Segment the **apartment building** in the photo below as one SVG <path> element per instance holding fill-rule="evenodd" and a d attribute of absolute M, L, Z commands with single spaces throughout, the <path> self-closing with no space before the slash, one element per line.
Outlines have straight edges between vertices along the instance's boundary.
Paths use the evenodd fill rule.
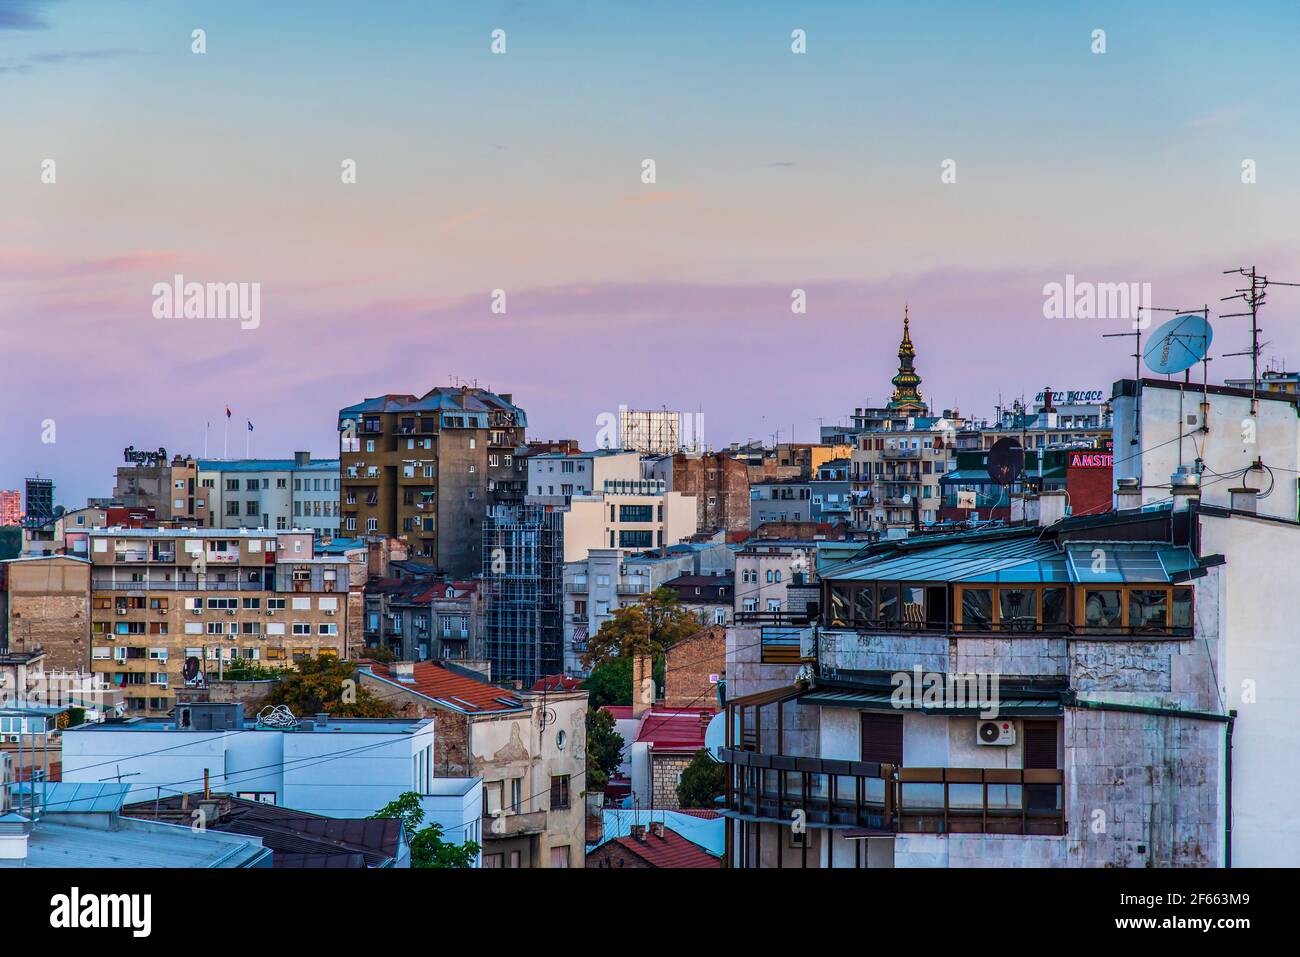
<path fill-rule="evenodd" d="M 467 578 L 482 567 L 481 542 L 485 509 L 492 505 L 517 502 L 523 493 L 526 479 L 525 463 L 515 460 L 525 443 L 526 414 L 508 395 L 462 386 L 434 388 L 422 396 L 390 394 L 369 399 L 339 411 L 341 473 L 341 529 L 344 534 L 384 535 L 406 539 L 412 558 L 432 559 L 444 573 Z"/>
<path fill-rule="evenodd" d="M 197 460 L 192 457 L 176 455 L 169 460 L 165 449 L 149 452 L 141 452 L 129 447 L 123 453 L 126 464 L 117 468 L 112 500 L 128 508 L 152 508 L 157 519 L 162 522 L 175 522 L 202 527 L 211 526 L 214 513 L 207 494 L 200 486 Z"/>
<path fill-rule="evenodd" d="M 365 587 L 365 637 L 367 646 L 386 648 L 403 661 L 448 660 L 463 664 L 484 662 L 482 626 L 485 604 L 483 582 L 478 580 L 447 581 L 421 577 L 412 579 L 372 579 Z"/>
<path fill-rule="evenodd" d="M 18 490 L 0 490 L 0 527 L 17 527 L 20 523 L 23 514 L 22 501 L 22 493 Z"/>
<path fill-rule="evenodd" d="M 666 491 L 675 491 L 695 498 L 697 509 L 697 527 L 701 530 L 743 531 L 749 529 L 750 507 L 749 473 L 745 463 L 734 457 L 723 453 L 680 453 L 644 460 L 642 466 L 644 477 L 664 480 Z"/>
<path fill-rule="evenodd" d="M 815 542 L 751 539 L 735 555 L 735 580 L 733 612 L 737 620 L 765 618 L 776 620 L 783 615 L 802 612 L 801 600 L 793 602 L 790 589 L 805 586 L 815 575 L 818 548 Z"/>
<path fill-rule="evenodd" d="M 360 617 L 350 608 L 360 594 L 350 590 L 352 563 L 346 554 L 316 554 L 311 531 L 109 528 L 90 531 L 91 669 L 105 674 L 124 691 L 128 714 L 161 715 L 173 709 L 176 688 L 185 684 L 183 672 L 187 659 L 198 659 L 203 670 L 216 670 L 221 662 L 242 658 L 277 667 L 291 667 L 296 658 L 347 654 L 349 625 Z"/>
<path fill-rule="evenodd" d="M 1294 689 L 1286 682 L 1256 682 L 1256 673 L 1289 673 L 1296 663 L 1295 649 L 1270 622 L 1296 603 L 1295 589 L 1280 571 L 1300 532 L 1300 523 L 1263 516 L 1247 494 L 1228 507 L 1201 503 L 1194 485 L 1176 483 L 1173 503 L 1141 509 L 1138 488 L 1116 513 L 881 543 L 822 568 L 819 628 L 740 623 L 728 633 L 727 809 L 729 862 L 735 867 L 916 867 L 1017 866 L 1205 867 L 1281 865 L 1298 853 L 1300 832 L 1284 809 L 1294 786 Z M 802 807 L 808 826 L 800 835 L 781 823 Z M 797 789 L 781 784 L 792 761 L 804 776 Z"/>
<path fill-rule="evenodd" d="M 642 478 L 641 456 L 637 451 L 620 449 L 602 449 L 589 452 L 575 451 L 559 451 L 530 454 L 526 458 L 527 476 L 526 493 L 528 500 L 539 504 L 566 505 L 576 496 L 590 496 L 599 493 L 609 481 L 634 482 Z"/>
<path fill-rule="evenodd" d="M 0 651 L 31 654 L 41 652 L 46 668 L 76 672 L 86 671 L 89 667 L 91 623 L 89 585 L 91 568 L 88 559 L 66 555 L 50 554 L 13 559 L 0 563 Z"/>
<path fill-rule="evenodd" d="M 293 459 L 245 459 L 235 460 L 203 459 L 198 462 L 199 484 L 211 508 L 211 527 L 226 528 L 256 527 L 281 530 L 296 528 L 310 529 L 321 537 L 335 537 L 340 531 L 339 497 L 340 489 L 339 459 L 312 460 L 309 452 L 295 452 Z"/>
<path fill-rule="evenodd" d="M 586 771 L 586 691 L 509 692 L 465 671 L 439 663 L 402 662 L 389 665 L 368 663 L 358 672 L 361 685 L 408 717 L 434 717 L 438 730 L 431 764 L 436 773 L 482 779 L 482 866 L 501 868 L 584 867 L 585 847 L 585 808 L 583 778 Z"/>

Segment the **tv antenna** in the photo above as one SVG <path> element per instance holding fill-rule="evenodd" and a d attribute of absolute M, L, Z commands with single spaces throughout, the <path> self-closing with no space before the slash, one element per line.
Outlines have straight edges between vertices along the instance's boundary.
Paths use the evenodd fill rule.
<path fill-rule="evenodd" d="M 1250 355 L 1252 360 L 1251 389 L 1251 415 L 1257 415 L 1258 407 L 1258 362 L 1263 343 L 1259 341 L 1260 328 L 1258 322 L 1258 309 L 1264 304 L 1267 294 L 1267 288 L 1271 285 L 1294 287 L 1300 287 L 1300 283 L 1276 281 L 1258 273 L 1255 266 L 1225 270 L 1223 274 L 1238 274 L 1249 279 L 1249 283 L 1245 288 L 1237 288 L 1233 296 L 1223 297 L 1220 301 L 1240 299 L 1248 306 L 1248 311 L 1239 313 L 1223 314 L 1222 318 L 1250 316 L 1251 320 L 1251 347 L 1248 351 L 1226 354 L 1226 356 Z"/>

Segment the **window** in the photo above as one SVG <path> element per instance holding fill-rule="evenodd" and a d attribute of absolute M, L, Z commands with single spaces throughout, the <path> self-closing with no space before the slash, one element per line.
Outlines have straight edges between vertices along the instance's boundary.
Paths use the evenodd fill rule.
<path fill-rule="evenodd" d="M 1164 589 L 1135 589 L 1128 590 L 1129 628 L 1146 630 L 1157 629 L 1162 631 L 1166 628 L 1169 603 L 1168 592 Z"/>
<path fill-rule="evenodd" d="M 961 609 L 961 622 L 963 630 L 976 631 L 991 630 L 993 612 L 992 589 L 976 588 L 967 588 L 962 590 Z"/>
<path fill-rule="evenodd" d="M 550 848 L 550 866 L 553 868 L 569 868 L 569 846 L 565 845 Z"/>
<path fill-rule="evenodd" d="M 566 775 L 551 776 L 550 805 L 551 810 L 570 808 L 570 776 Z"/>
<path fill-rule="evenodd" d="M 863 713 L 860 718 L 860 740 L 861 760 L 865 762 L 876 762 L 897 765 L 903 765 L 903 714 Z"/>
<path fill-rule="evenodd" d="M 648 523 L 654 521 L 653 505 L 620 505 L 619 510 L 619 522 Z"/>
<path fill-rule="evenodd" d="M 1117 589 L 1090 589 L 1086 591 L 1084 602 L 1084 622 L 1087 627 L 1118 628 L 1121 624 L 1121 591 Z"/>
<path fill-rule="evenodd" d="M 1034 631 L 1037 627 L 1037 590 L 1026 588 L 999 588 L 1000 621 L 1001 631 Z"/>
<path fill-rule="evenodd" d="M 523 778 L 515 778 L 510 780 L 510 805 L 511 809 L 517 812 L 521 810 L 523 798 L 522 788 Z"/>

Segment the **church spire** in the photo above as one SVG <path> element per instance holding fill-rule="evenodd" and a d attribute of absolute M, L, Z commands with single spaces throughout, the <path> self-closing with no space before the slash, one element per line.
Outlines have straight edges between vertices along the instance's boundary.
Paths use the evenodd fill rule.
<path fill-rule="evenodd" d="M 914 414 L 924 415 L 928 409 L 922 398 L 920 388 L 921 378 L 914 370 L 915 349 L 910 336 L 910 319 L 908 306 L 905 302 L 903 336 L 899 348 L 898 355 L 900 363 L 898 374 L 891 380 L 895 388 L 888 408 L 908 411 Z"/>

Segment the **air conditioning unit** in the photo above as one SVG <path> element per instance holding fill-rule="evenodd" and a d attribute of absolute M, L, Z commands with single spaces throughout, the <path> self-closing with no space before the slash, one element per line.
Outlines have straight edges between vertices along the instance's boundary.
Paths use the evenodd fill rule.
<path fill-rule="evenodd" d="M 987 746 L 1011 746 L 1016 743 L 1014 722 L 1008 719 L 998 719 L 980 721 L 977 728 L 977 744 Z"/>
<path fill-rule="evenodd" d="M 237 611 L 236 609 L 227 609 L 227 614 L 232 616 L 236 615 Z"/>
<path fill-rule="evenodd" d="M 21 734 L 10 734 L 5 736 L 5 741 L 8 743 L 21 743 Z"/>
<path fill-rule="evenodd" d="M 268 608 L 267 610 L 267 614 L 273 616 L 276 614 L 277 609 L 272 608 Z"/>
<path fill-rule="evenodd" d="M 201 615 L 203 610 L 200 608 L 192 608 L 192 614 L 197 615 Z"/>
<path fill-rule="evenodd" d="M 336 614 L 336 610 L 326 610 L 325 613 L 327 615 L 332 616 Z"/>

